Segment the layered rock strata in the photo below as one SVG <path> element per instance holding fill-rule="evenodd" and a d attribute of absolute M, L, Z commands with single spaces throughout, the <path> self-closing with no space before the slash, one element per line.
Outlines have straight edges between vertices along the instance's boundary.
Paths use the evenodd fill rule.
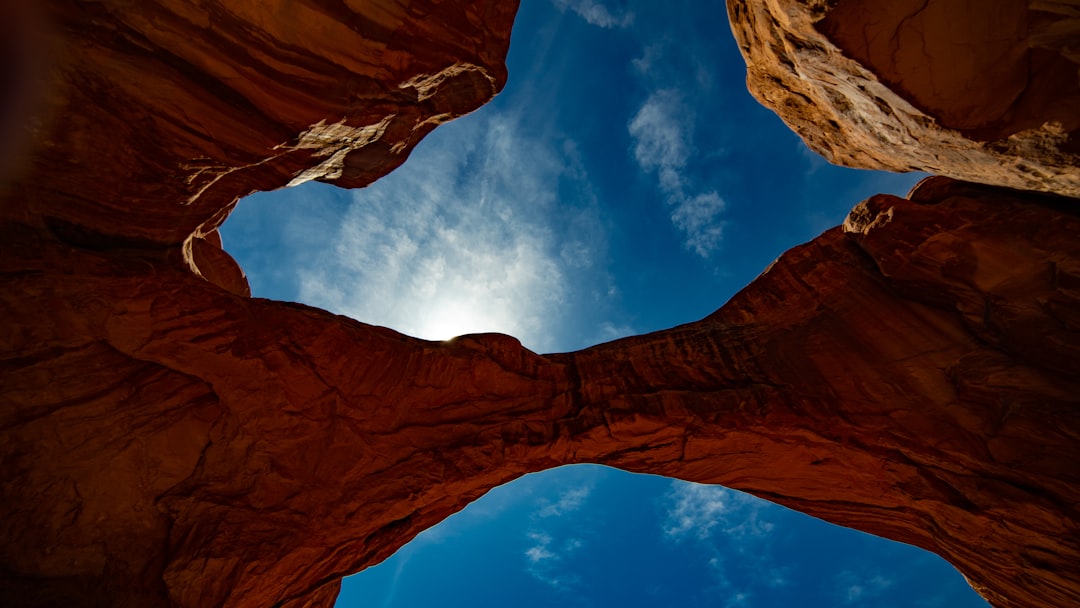
<path fill-rule="evenodd" d="M 770 0 L 755 2 L 728 0 L 728 11 L 734 33 L 748 65 L 747 85 L 756 98 L 772 109 L 816 151 L 833 163 L 852 167 L 901 171 L 919 170 L 971 181 L 1080 197 L 1080 83 L 1080 4 L 1074 0 L 905 0 L 881 2 L 866 0 Z"/>
<path fill-rule="evenodd" d="M 504 335 L 467 336 L 444 344 L 422 341 L 299 305 L 244 298 L 207 283 L 184 269 L 134 255 L 80 250 L 9 225 L 4 240 L 36 255 L 13 266 L 5 256 L 3 386 L 2 579 L 5 605 L 329 606 L 340 576 L 381 560 L 406 541 L 499 483 L 556 465 L 589 462 L 738 488 L 827 520 L 930 549 L 950 560 L 997 606 L 1068 606 L 1080 599 L 1078 503 L 1080 445 L 1080 304 L 1080 220 L 1056 201 L 936 179 L 917 190 L 911 201 L 880 195 L 858 207 L 846 225 L 790 252 L 718 312 L 697 323 L 563 355 L 537 356 Z"/>
<path fill-rule="evenodd" d="M 1079 602 L 1080 406 L 1080 250 L 1076 201 L 932 178 L 906 199 L 878 195 L 858 207 L 846 224 L 787 254 L 720 310 L 700 322 L 567 354 L 538 356 L 505 335 L 468 336 L 436 344 L 304 306 L 249 298 L 242 273 L 221 249 L 214 230 L 242 194 L 311 178 L 358 186 L 393 168 L 432 125 L 481 104 L 500 86 L 513 6 L 499 3 L 179 2 L 135 5 L 117 2 L 52 3 L 14 17 L 50 24 L 25 48 L 46 48 L 52 67 L 31 94 L 42 101 L 24 133 L 35 148 L 7 170 L 0 229 L 0 604 L 18 606 L 330 606 L 341 576 L 372 564 L 497 484 L 556 465 L 591 462 L 738 488 L 834 522 L 928 548 L 950 560 L 997 606 L 1071 606 Z"/>

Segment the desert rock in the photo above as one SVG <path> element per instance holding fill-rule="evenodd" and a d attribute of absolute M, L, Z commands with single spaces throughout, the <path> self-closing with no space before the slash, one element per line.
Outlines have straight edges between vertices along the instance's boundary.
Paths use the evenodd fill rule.
<path fill-rule="evenodd" d="M 313 178 L 358 187 L 393 169 L 426 131 L 488 100 L 503 84 L 513 2 L 177 2 L 111 2 L 51 2 L 11 17 L 48 24 L 23 44 L 51 66 L 27 94 L 39 100 L 21 132 L 31 148 L 6 170 L 0 221 L 0 604 L 16 606 L 331 606 L 341 577 L 378 561 L 497 484 L 556 465 L 590 462 L 737 488 L 834 522 L 927 548 L 949 559 L 996 606 L 1071 606 L 1080 602 L 1080 478 L 1080 249 L 1075 200 L 932 177 L 905 199 L 881 195 L 859 204 L 845 225 L 787 253 L 718 312 L 696 323 L 560 355 L 535 355 L 509 336 L 476 334 L 441 343 L 419 340 L 306 306 L 248 297 L 242 272 L 220 247 L 215 230 L 240 196 Z"/>
<path fill-rule="evenodd" d="M 900 171 L 923 171 L 969 181 L 1080 197 L 1080 130 L 1080 6 L 1075 2 L 1042 2 L 1034 0 L 907 0 L 885 3 L 862 0 L 776 0 L 753 2 L 727 1 L 732 28 L 748 66 L 747 85 L 756 98 L 777 113 L 811 148 L 833 163 L 851 167 Z"/>

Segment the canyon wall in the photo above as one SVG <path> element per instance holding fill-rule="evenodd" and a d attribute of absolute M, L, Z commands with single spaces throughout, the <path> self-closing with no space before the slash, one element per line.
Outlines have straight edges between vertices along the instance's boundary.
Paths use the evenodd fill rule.
<path fill-rule="evenodd" d="M 43 69 L 7 71 L 26 94 L 4 108 L 30 117 L 0 122 L 24 148 L 6 154 L 0 220 L 0 311 L 0 604 L 16 606 L 331 606 L 341 576 L 371 565 L 494 486 L 555 465 L 590 462 L 737 488 L 836 523 L 927 548 L 950 560 L 995 606 L 1071 606 L 1080 602 L 1080 379 L 1080 221 L 1075 200 L 934 177 L 905 199 L 880 195 L 858 205 L 845 224 L 789 252 L 717 312 L 700 322 L 566 354 L 537 356 L 506 335 L 478 335 L 430 343 L 302 305 L 249 298 L 242 273 L 221 249 L 215 230 L 240 196 L 313 178 L 356 187 L 391 171 L 431 127 L 483 104 L 501 87 L 514 3 L 167 1 L 135 4 L 114 0 L 12 8 L 4 27 L 37 34 L 11 38 L 13 64 Z M 1025 181 L 1012 156 L 977 158 L 982 181 L 1073 194 L 1074 164 L 1053 169 L 1061 180 Z M 973 150 L 1006 127 L 980 124 L 947 127 Z M 728 6 L 737 33 L 747 15 L 784 5 L 780 0 Z M 892 151 L 916 159 L 935 144 L 916 138 Z M 875 77 L 869 65 L 864 86 L 898 87 L 905 73 Z M 835 145 L 860 146 L 858 137 L 821 136 Z M 836 62 L 858 61 L 857 53 L 829 49 Z"/>
<path fill-rule="evenodd" d="M 918 170 L 975 182 L 1080 196 L 1080 44 L 1080 3 L 1074 0 L 900 0 L 881 2 L 866 0 L 765 0 L 750 2 L 727 1 L 733 31 L 748 66 L 747 84 L 754 97 L 773 110 L 815 150 L 833 163 L 852 167 L 898 171 Z"/>

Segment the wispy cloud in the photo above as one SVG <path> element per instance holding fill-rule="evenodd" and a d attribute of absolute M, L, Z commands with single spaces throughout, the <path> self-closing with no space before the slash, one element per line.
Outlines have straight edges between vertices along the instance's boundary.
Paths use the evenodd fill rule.
<path fill-rule="evenodd" d="M 672 220 L 675 225 L 687 234 L 686 246 L 702 257 L 708 257 L 719 245 L 723 236 L 723 223 L 718 219 L 727 204 L 714 190 L 688 198 L 676 198 L 673 203 L 675 208 L 672 214 Z"/>
<path fill-rule="evenodd" d="M 737 608 L 741 606 L 752 606 L 752 600 L 756 595 L 752 585 L 748 585 L 751 581 L 730 576 L 728 570 L 730 565 L 719 555 L 714 555 L 708 562 L 711 567 L 715 586 L 714 592 L 721 601 L 724 608 Z"/>
<path fill-rule="evenodd" d="M 718 486 L 713 486 L 675 481 L 669 493 L 666 518 L 662 527 L 666 536 L 678 540 L 690 537 L 705 540 L 717 532 L 737 539 L 762 538 L 772 532 L 774 525 L 763 517 L 761 502 L 746 495 Z"/>
<path fill-rule="evenodd" d="M 680 171 L 685 167 L 690 151 L 689 135 L 686 122 L 687 114 L 680 95 L 676 90 L 666 89 L 652 93 L 630 121 L 628 129 L 634 140 L 634 158 L 644 170 L 657 172 L 661 188 L 667 191 L 679 192 L 684 188 Z"/>
<path fill-rule="evenodd" d="M 526 571 L 536 579 L 557 588 L 563 588 L 580 582 L 580 578 L 574 574 L 565 572 L 561 567 L 561 562 L 584 547 L 584 541 L 576 535 L 564 535 L 560 539 L 552 532 L 545 529 L 531 529 L 526 535 L 530 542 L 524 553 L 526 560 Z M 555 518 L 562 518 L 583 508 L 592 490 L 591 485 L 583 485 L 562 491 L 555 500 L 541 500 L 537 508 L 531 515 L 540 521 Z"/>
<path fill-rule="evenodd" d="M 860 603 L 878 598 L 893 585 L 893 581 L 879 573 L 869 574 L 862 574 L 847 570 L 837 575 L 835 579 L 840 599 L 844 604 L 851 605 Z"/>
<path fill-rule="evenodd" d="M 702 539 L 708 538 L 714 528 L 724 522 L 732 507 L 728 491 L 723 488 L 689 483 L 685 484 L 674 484 L 669 496 L 671 502 L 663 528 L 665 535 L 677 539 L 693 536 Z"/>
<path fill-rule="evenodd" d="M 583 486 L 570 489 L 562 493 L 555 502 L 545 501 L 540 508 L 536 511 L 535 515 L 542 518 L 561 516 L 578 510 L 583 506 L 591 491 L 590 486 Z"/>
<path fill-rule="evenodd" d="M 671 217 L 673 224 L 686 234 L 686 247 L 702 257 L 708 257 L 719 245 L 723 236 L 723 222 L 721 218 L 726 203 L 714 189 L 692 194 L 692 185 L 685 174 L 693 149 L 691 138 L 694 118 L 693 113 L 677 90 L 668 88 L 655 91 L 648 97 L 629 123 L 628 130 L 633 142 L 634 158 L 641 169 L 656 176 L 659 188 L 665 195 L 667 203 L 672 208 Z"/>
<path fill-rule="evenodd" d="M 575 574 L 563 571 L 560 567 L 560 562 L 574 554 L 584 546 L 584 542 L 579 538 L 574 537 L 559 541 L 553 538 L 550 533 L 539 531 L 531 531 L 527 535 L 531 545 L 523 552 L 527 562 L 526 571 L 536 579 L 554 587 L 563 588 L 580 582 L 580 577 Z"/>
<path fill-rule="evenodd" d="M 570 10 L 578 15 L 590 24 L 604 28 L 625 28 L 632 24 L 634 19 L 634 13 L 629 11 L 613 11 L 597 0 L 553 0 L 554 5 L 561 10 Z"/>
<path fill-rule="evenodd" d="M 535 564 L 549 560 L 556 559 L 557 555 L 549 549 L 552 541 L 551 536 L 545 533 L 537 532 L 530 532 L 527 536 L 536 543 L 525 551 L 525 556 L 531 564 Z"/>
<path fill-rule="evenodd" d="M 754 497 L 722 487 L 674 481 L 665 497 L 665 512 L 661 527 L 665 537 L 677 543 L 692 542 L 707 558 L 715 585 L 722 598 L 724 607 L 748 606 L 753 597 L 787 585 L 787 573 L 774 564 L 770 554 L 771 537 L 774 527 L 770 517 L 771 505 Z"/>
<path fill-rule="evenodd" d="M 589 194 L 587 176 L 570 153 L 572 143 L 560 147 L 525 136 L 517 120 L 496 114 L 485 119 L 445 125 L 417 150 L 407 165 L 358 193 L 335 234 L 326 234 L 327 245 L 317 265 L 300 281 L 301 300 L 371 323 L 383 325 L 426 339 L 445 339 L 465 333 L 494 331 L 512 334 L 530 348 L 543 351 L 556 347 L 556 332 L 567 301 L 569 276 L 591 268 L 604 239 L 580 240 L 566 228 L 568 216 L 579 234 L 599 230 L 587 209 L 574 209 L 573 201 L 557 200 L 561 180 L 574 182 L 573 191 Z"/>

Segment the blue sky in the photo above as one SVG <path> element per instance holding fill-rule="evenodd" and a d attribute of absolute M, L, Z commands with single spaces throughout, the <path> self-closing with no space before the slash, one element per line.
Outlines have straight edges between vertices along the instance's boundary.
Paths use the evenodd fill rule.
<path fill-rule="evenodd" d="M 784 251 L 838 224 L 853 205 L 876 192 L 905 193 L 919 177 L 834 168 L 816 155 L 744 89 L 745 68 L 730 33 L 722 2 L 583 0 L 524 0 L 515 26 L 508 63 L 511 78 L 504 92 L 476 113 L 440 127 L 418 146 L 405 166 L 365 190 L 347 191 L 316 183 L 245 198 L 222 230 L 226 248 L 246 268 L 255 296 L 303 302 L 420 337 L 439 340 L 478 330 L 510 333 L 536 352 L 564 351 L 700 319 L 720 306 Z M 379 565 L 346 580 L 338 606 L 393 608 L 437 605 L 728 606 L 986 606 L 951 566 L 925 552 L 833 526 L 735 492 L 593 467 L 569 467 L 527 477 L 492 492 Z"/>

